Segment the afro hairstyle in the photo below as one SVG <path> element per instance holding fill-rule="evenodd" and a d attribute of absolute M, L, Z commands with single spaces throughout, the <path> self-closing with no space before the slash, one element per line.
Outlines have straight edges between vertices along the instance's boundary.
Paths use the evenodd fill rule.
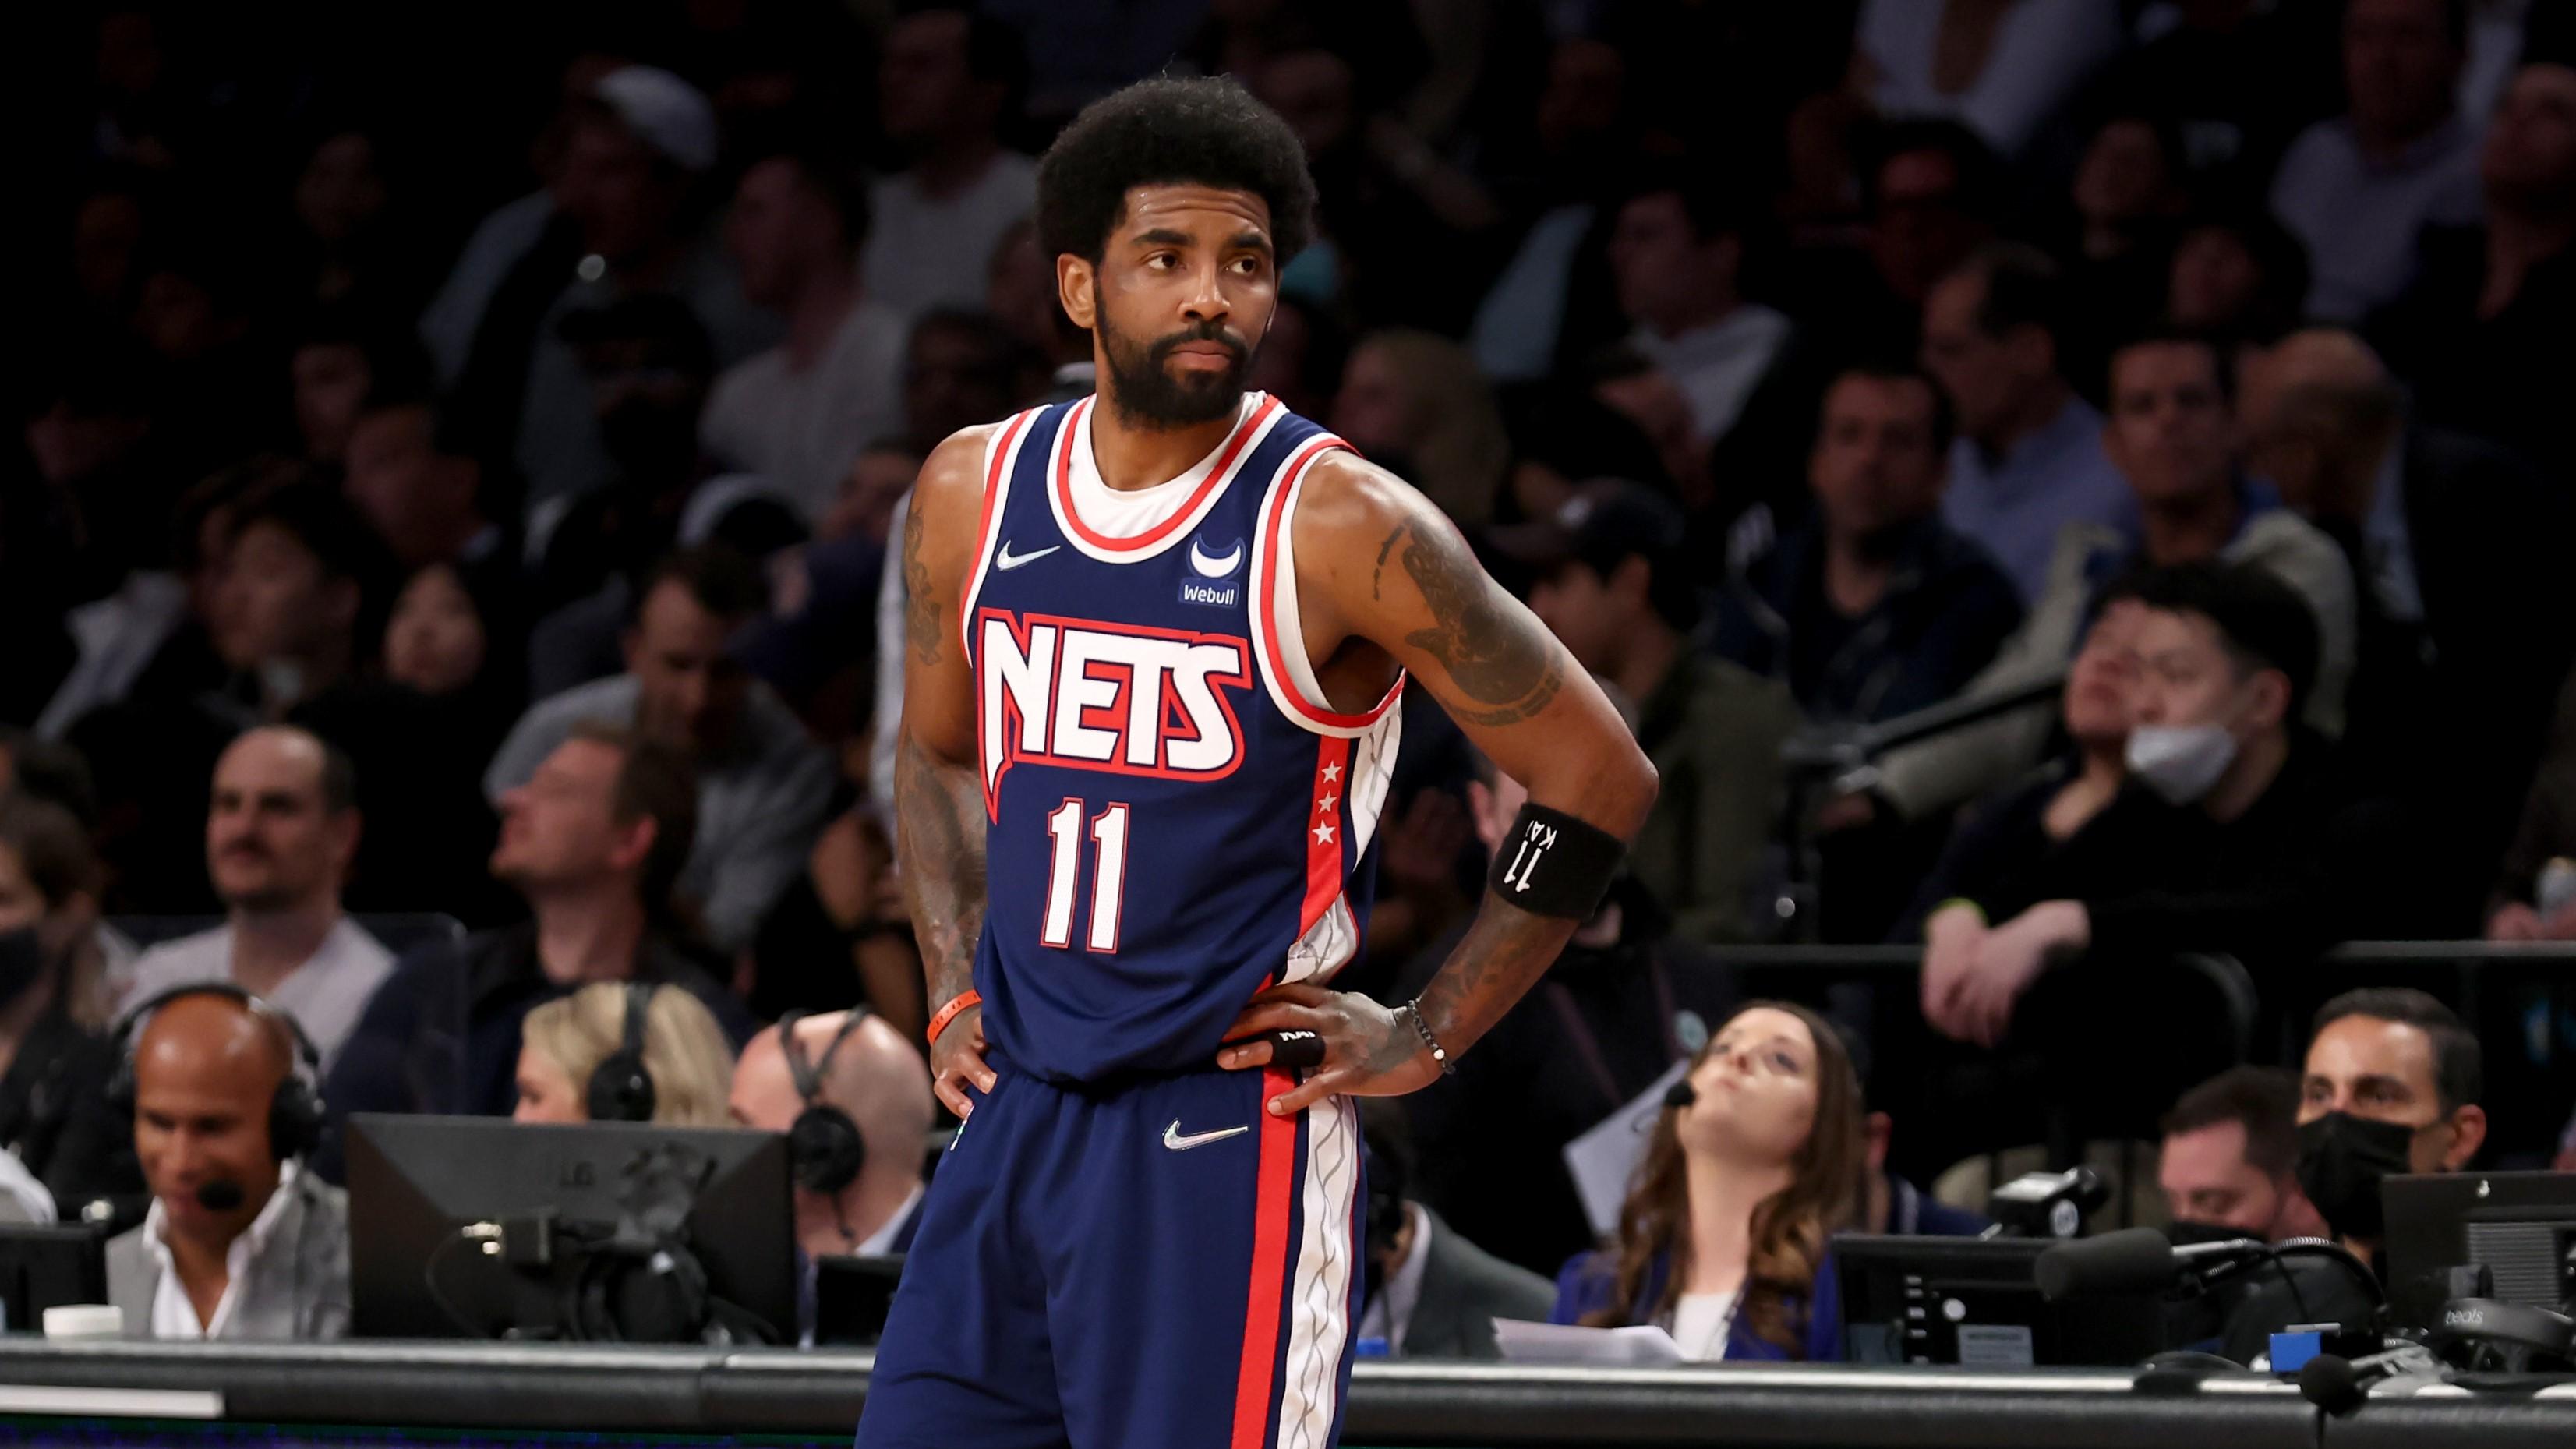
<path fill-rule="evenodd" d="M 1138 185 L 1191 183 L 1256 193 L 1268 206 L 1274 256 L 1283 265 L 1309 242 L 1316 195 L 1300 142 L 1280 117 L 1229 78 L 1151 79 L 1128 86 L 1084 108 L 1043 155 L 1038 169 L 1036 223 L 1039 242 L 1048 255 L 1073 254 L 1097 262 L 1124 208 L 1127 190 Z"/>

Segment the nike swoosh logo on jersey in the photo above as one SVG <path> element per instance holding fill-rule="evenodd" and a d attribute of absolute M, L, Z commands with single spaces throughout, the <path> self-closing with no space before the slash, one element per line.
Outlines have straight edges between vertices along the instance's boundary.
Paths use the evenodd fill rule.
<path fill-rule="evenodd" d="M 1163 1134 L 1162 1145 L 1172 1151 L 1185 1151 L 1246 1133 L 1250 1129 L 1243 1125 L 1184 1135 L 1180 1133 L 1180 1120 L 1174 1119 Z"/>
<path fill-rule="evenodd" d="M 996 569 L 1008 571 L 1035 561 L 1059 550 L 1061 545 L 1051 546 L 1023 554 L 1013 555 L 1006 540 L 1001 546 L 994 561 Z"/>
<path fill-rule="evenodd" d="M 1212 558 L 1204 551 L 1201 541 L 1193 538 L 1189 556 L 1193 568 L 1203 576 L 1211 578 L 1224 578 L 1234 573 L 1242 561 L 1243 547 L 1239 540 L 1225 555 Z"/>

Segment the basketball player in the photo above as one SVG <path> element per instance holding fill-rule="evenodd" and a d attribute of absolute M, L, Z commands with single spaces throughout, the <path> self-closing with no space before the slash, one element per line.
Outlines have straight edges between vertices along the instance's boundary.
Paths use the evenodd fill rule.
<path fill-rule="evenodd" d="M 1360 1275 L 1359 1134 L 1349 1096 L 1410 1093 L 1455 1064 L 1543 971 L 1599 897 L 1654 796 L 1654 774 L 1607 700 L 1533 616 L 1484 576 L 1457 530 L 1414 490 L 1241 381 L 1276 307 L 1280 267 L 1308 240 L 1313 190 L 1297 140 L 1280 120 L 1227 80 L 1156 81 L 1133 86 L 1084 110 L 1041 162 L 1037 224 L 1068 316 L 1093 334 L 1099 393 L 956 434 L 925 462 L 905 529 L 906 692 L 897 770 L 898 853 L 928 973 L 934 1087 L 966 1125 L 936 1177 L 879 1352 L 859 1446 L 1326 1447 L 1338 1434 Z M 1393 1010 L 1326 984 L 1358 951 L 1407 676 L 1531 795 L 1471 930 L 1419 1000 Z"/>

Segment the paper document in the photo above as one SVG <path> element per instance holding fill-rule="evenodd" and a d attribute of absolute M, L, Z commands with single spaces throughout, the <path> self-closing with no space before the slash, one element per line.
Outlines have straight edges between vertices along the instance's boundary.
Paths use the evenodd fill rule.
<path fill-rule="evenodd" d="M 1551 1324 L 1500 1318 L 1494 1320 L 1499 1349 L 1505 1361 L 1617 1367 L 1648 1367 L 1672 1365 L 1687 1361 L 1665 1328 L 1654 1325 L 1602 1328 Z"/>
<path fill-rule="evenodd" d="M 1637 1097 L 1564 1146 L 1563 1156 L 1593 1232 L 1606 1237 L 1615 1232 L 1621 1206 L 1633 1175 L 1647 1148 L 1647 1135 L 1662 1108 L 1665 1092 L 1687 1072 L 1688 1061 L 1675 1062 Z"/>

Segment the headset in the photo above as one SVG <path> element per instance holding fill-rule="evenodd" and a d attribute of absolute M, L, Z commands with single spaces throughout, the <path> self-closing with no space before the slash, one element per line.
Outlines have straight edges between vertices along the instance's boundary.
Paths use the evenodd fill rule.
<path fill-rule="evenodd" d="M 652 1121 L 656 1106 L 656 1087 L 645 1060 L 648 1015 L 656 988 L 647 983 L 629 982 L 624 985 L 624 1022 L 620 1047 L 601 1060 L 586 1083 L 585 1096 L 588 1115 L 592 1121 L 645 1123 Z"/>
<path fill-rule="evenodd" d="M 109 1102 L 130 1117 L 136 1102 L 135 1050 L 142 1025 L 160 1008 L 176 1000 L 194 996 L 216 996 L 233 1000 L 254 1016 L 282 1027 L 292 1046 L 289 1075 L 274 1090 L 266 1127 L 272 1156 L 279 1162 L 307 1155 L 319 1145 L 326 1120 L 325 1105 L 318 1087 L 321 1071 L 321 1053 L 293 1015 L 237 985 L 223 980 L 178 985 L 149 997 L 127 1011 L 110 1030 L 119 1061 L 107 1087 Z"/>
<path fill-rule="evenodd" d="M 835 1194 L 857 1179 L 866 1164 L 866 1146 L 862 1132 L 846 1111 L 821 1099 L 827 1074 L 836 1053 L 870 1015 L 864 1006 L 849 1009 L 841 1026 L 818 1056 L 809 1059 L 796 1031 L 808 1014 L 790 1010 L 778 1022 L 780 1047 L 803 1108 L 788 1130 L 788 1144 L 797 1185 L 818 1194 Z"/>

